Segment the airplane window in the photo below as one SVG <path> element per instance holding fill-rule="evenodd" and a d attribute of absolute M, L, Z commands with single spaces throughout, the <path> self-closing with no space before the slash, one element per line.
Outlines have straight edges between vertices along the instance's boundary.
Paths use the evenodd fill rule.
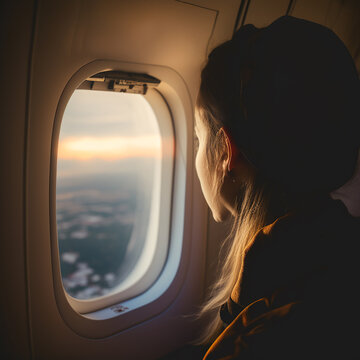
<path fill-rule="evenodd" d="M 64 113 L 61 126 L 58 149 L 56 193 L 56 214 L 61 273 L 63 286 L 68 295 L 76 299 L 96 299 L 117 292 L 133 271 L 145 273 L 149 271 L 147 263 L 143 266 L 138 264 L 144 257 L 143 251 L 149 247 L 147 242 L 156 241 L 157 235 L 152 223 L 158 221 L 159 182 L 164 156 L 163 141 L 156 116 L 145 95 L 77 89 L 70 99 Z"/>

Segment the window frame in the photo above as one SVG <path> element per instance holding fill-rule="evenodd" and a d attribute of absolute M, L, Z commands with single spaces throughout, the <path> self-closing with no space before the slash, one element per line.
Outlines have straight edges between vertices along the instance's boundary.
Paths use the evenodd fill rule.
<path fill-rule="evenodd" d="M 84 66 L 73 75 L 65 87 L 60 97 L 54 121 L 51 151 L 49 206 L 53 278 L 55 297 L 59 311 L 64 321 L 77 333 L 83 336 L 93 338 L 100 338 L 111 335 L 152 317 L 165 310 L 174 300 L 183 283 L 186 271 L 187 257 L 182 256 L 189 245 L 185 246 L 185 205 L 190 192 L 185 192 L 187 182 L 192 181 L 187 174 L 186 168 L 193 165 L 186 162 L 188 151 L 192 153 L 192 146 L 188 150 L 188 142 L 192 143 L 192 137 L 188 137 L 193 131 L 185 119 L 185 108 L 189 106 L 189 100 L 183 81 L 177 73 L 171 69 L 163 67 L 98 60 Z M 161 85 L 158 90 L 154 90 L 157 94 L 149 97 L 149 102 L 159 120 L 158 107 L 159 101 L 168 107 L 168 111 L 172 119 L 175 138 L 174 151 L 173 175 L 171 179 L 171 185 L 172 191 L 169 197 L 171 205 L 167 212 L 169 228 L 160 224 L 163 232 L 169 234 L 169 247 L 166 253 L 166 261 L 155 282 L 148 289 L 137 296 L 125 300 L 121 298 L 111 297 L 101 305 L 102 309 L 83 303 L 90 303 L 86 300 L 75 300 L 79 304 L 74 304 L 67 294 L 62 285 L 56 223 L 56 162 L 58 140 L 62 117 L 66 106 L 72 94 L 85 79 L 98 72 L 113 70 L 128 71 L 142 73 L 147 73 L 160 79 Z M 175 137 L 180 133 L 182 137 Z M 184 90 L 179 92 L 176 88 Z"/>
<path fill-rule="evenodd" d="M 155 282 L 161 271 L 165 263 L 167 255 L 169 242 L 171 198 L 172 190 L 174 147 L 174 133 L 171 115 L 167 106 L 159 92 L 150 87 L 145 95 L 135 94 L 131 94 L 128 96 L 140 96 L 144 97 L 153 112 L 157 122 L 161 139 L 161 152 L 166 155 L 162 157 L 159 171 L 155 170 L 155 177 L 151 197 L 149 227 L 144 245 L 144 250 L 134 267 L 126 274 L 127 280 L 120 283 L 110 294 L 92 299 L 78 299 L 72 296 L 64 289 L 66 297 L 69 303 L 74 310 L 82 314 L 86 314 L 94 312 L 120 302 L 133 298 L 147 290 Z M 139 270 L 139 262 L 145 263 L 147 268 Z M 134 231 L 131 237 L 136 237 L 136 231 Z M 91 90 L 95 92 L 107 90 Z"/>

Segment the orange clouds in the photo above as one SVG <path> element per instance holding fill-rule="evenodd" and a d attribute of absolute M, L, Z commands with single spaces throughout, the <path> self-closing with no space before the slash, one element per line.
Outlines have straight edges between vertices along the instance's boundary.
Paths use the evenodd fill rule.
<path fill-rule="evenodd" d="M 110 161 L 126 158 L 141 157 L 161 157 L 161 140 L 159 136 L 138 136 L 134 137 L 114 136 L 112 137 L 69 137 L 59 142 L 58 155 L 58 159 L 83 160 L 89 160 L 98 159 Z"/>

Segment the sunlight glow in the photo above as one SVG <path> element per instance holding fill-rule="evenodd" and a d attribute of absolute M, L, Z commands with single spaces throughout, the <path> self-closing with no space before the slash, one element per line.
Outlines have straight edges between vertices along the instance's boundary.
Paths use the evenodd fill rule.
<path fill-rule="evenodd" d="M 101 159 L 109 161 L 136 157 L 161 157 L 161 140 L 159 136 L 151 135 L 146 136 L 137 136 L 133 137 L 129 136 L 97 137 L 69 137 L 59 142 L 58 159 L 85 160 Z"/>

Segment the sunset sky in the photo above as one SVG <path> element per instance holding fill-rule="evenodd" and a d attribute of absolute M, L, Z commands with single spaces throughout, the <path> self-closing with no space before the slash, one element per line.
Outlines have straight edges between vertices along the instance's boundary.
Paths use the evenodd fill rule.
<path fill-rule="evenodd" d="M 63 140 L 60 144 L 58 152 L 58 159 L 79 160 L 85 160 L 100 159 L 108 161 L 117 160 L 125 158 L 142 157 L 156 157 L 160 155 L 160 142 L 157 136 L 151 135 L 144 135 L 136 137 L 126 136 L 99 136 L 69 137 Z"/>
<path fill-rule="evenodd" d="M 95 159 L 110 161 L 135 157 L 155 157 L 160 156 L 161 144 L 157 122 L 151 107 L 143 97 L 139 95 L 98 91 L 76 90 L 70 100 L 65 111 L 61 127 L 58 155 L 58 161 L 65 160 L 78 160 L 87 161 Z"/>

